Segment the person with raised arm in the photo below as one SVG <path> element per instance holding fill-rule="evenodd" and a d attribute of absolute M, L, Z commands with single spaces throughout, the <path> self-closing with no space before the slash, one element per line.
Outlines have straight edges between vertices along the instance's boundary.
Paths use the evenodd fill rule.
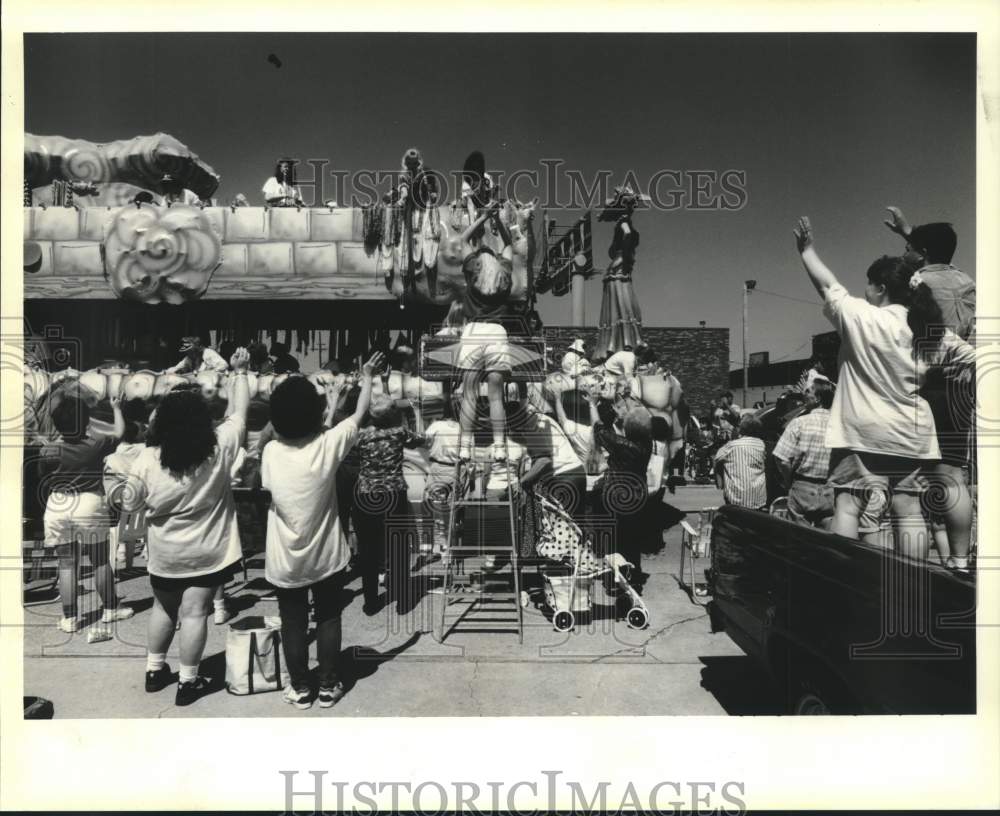
<path fill-rule="evenodd" d="M 46 546 L 55 549 L 59 559 L 58 580 L 63 616 L 57 625 L 66 634 L 79 630 L 78 589 L 81 556 L 86 553 L 93 566 L 95 585 L 104 608 L 102 623 L 110 623 L 132 617 L 132 608 L 119 605 L 115 590 L 114 574 L 109 563 L 110 514 L 102 483 L 103 460 L 113 451 L 125 432 L 125 422 L 118 397 L 110 399 L 115 421 L 110 435 L 101 434 L 91 425 L 89 408 L 84 400 L 67 394 L 52 408 L 51 417 L 57 437 L 41 448 L 38 463 L 40 485 L 44 485 L 48 492 L 43 520 Z"/>
<path fill-rule="evenodd" d="M 148 693 L 160 692 L 174 679 L 165 658 L 180 620 L 180 666 L 175 705 L 188 706 L 213 689 L 213 682 L 198 672 L 207 637 L 207 621 L 218 587 L 224 585 L 243 556 L 231 483 L 231 472 L 244 436 L 249 398 L 247 375 L 249 353 L 241 346 L 232 355 L 231 411 L 216 427 L 208 403 L 198 390 L 180 389 L 165 394 L 149 425 L 146 449 L 137 457 L 122 495 L 122 509 L 132 512 L 145 509 L 148 541 L 148 570 L 154 600 L 149 622 L 145 687 Z"/>
<path fill-rule="evenodd" d="M 928 403 L 919 394 L 923 374 L 914 353 L 913 333 L 908 322 L 908 310 L 916 293 L 909 283 L 913 271 L 902 258 L 884 256 L 874 261 L 868 269 L 864 297 L 853 297 L 818 256 L 809 218 L 801 217 L 794 231 L 797 247 L 810 280 L 824 301 L 824 312 L 841 336 L 840 369 L 825 440 L 830 450 L 830 482 L 834 490 L 833 532 L 852 538 L 858 537 L 859 519 L 876 491 L 890 496 L 896 551 L 916 558 L 927 558 L 928 542 L 919 500 L 925 485 L 921 470 L 941 458 L 933 418 Z"/>
<path fill-rule="evenodd" d="M 293 376 L 281 383 L 271 396 L 271 412 L 275 438 L 263 448 L 261 468 L 262 486 L 271 492 L 271 504 L 268 512 L 265 569 L 266 579 L 277 588 L 284 651 L 291 681 L 283 700 L 298 709 L 308 709 L 316 699 L 321 707 L 331 707 L 346 694 L 341 660 L 341 591 L 347 580 L 350 553 L 339 512 L 336 472 L 359 436 L 359 427 L 370 405 L 373 373 L 383 364 L 382 354 L 375 352 L 362 369 L 360 393 L 353 413 L 329 428 L 340 400 L 341 383 L 328 383 L 323 396 L 308 378 Z M 308 634 L 310 594 L 314 612 L 319 669 L 318 690 L 314 693 L 308 678 Z"/>
<path fill-rule="evenodd" d="M 975 481 L 975 386 L 972 377 L 948 376 L 947 368 L 932 365 L 920 393 L 929 403 L 934 419 L 942 460 L 927 470 L 928 479 L 942 498 L 940 519 L 932 518 L 936 539 L 948 566 L 963 571 L 968 569 L 974 510 L 967 481 Z M 951 263 L 958 243 L 952 224 L 937 222 L 911 227 L 898 207 L 890 206 L 886 227 L 906 240 L 906 258 L 916 270 L 912 278 L 925 285 L 940 314 L 940 324 L 915 327 L 916 341 L 928 357 L 927 350 L 933 354 L 942 326 L 965 342 L 975 332 L 976 284 L 970 277 Z"/>

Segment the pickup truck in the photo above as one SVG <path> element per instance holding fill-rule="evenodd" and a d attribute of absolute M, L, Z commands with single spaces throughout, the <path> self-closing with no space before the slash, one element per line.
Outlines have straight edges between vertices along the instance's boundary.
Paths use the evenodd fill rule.
<path fill-rule="evenodd" d="M 873 546 L 764 513 L 726 505 L 718 510 L 712 526 L 709 615 L 713 632 L 723 632 L 764 667 L 792 714 L 974 714 L 976 710 L 976 587 L 973 575 L 958 574 L 932 563 L 916 561 Z"/>

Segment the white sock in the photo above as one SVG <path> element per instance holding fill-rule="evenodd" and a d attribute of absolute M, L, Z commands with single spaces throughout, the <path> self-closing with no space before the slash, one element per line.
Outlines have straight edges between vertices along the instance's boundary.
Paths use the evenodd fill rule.
<path fill-rule="evenodd" d="M 179 682 L 186 683 L 194 681 L 198 674 L 198 666 L 185 666 L 184 664 L 180 664 L 179 669 Z"/>
<path fill-rule="evenodd" d="M 148 652 L 147 657 L 146 671 L 156 671 L 160 669 L 165 665 L 166 659 L 166 654 L 164 653 L 159 654 L 149 653 Z"/>
<path fill-rule="evenodd" d="M 214 599 L 213 601 L 214 611 L 226 611 L 226 602 L 225 598 L 221 599 Z"/>
<path fill-rule="evenodd" d="M 969 563 L 969 559 L 967 556 L 963 557 L 953 556 L 952 559 L 956 568 L 964 570 L 968 570 Z"/>

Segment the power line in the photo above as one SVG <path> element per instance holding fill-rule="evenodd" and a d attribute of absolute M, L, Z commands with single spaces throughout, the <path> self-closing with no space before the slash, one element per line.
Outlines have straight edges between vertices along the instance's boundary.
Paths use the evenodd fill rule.
<path fill-rule="evenodd" d="M 754 291 L 784 299 L 796 302 L 808 304 L 814 306 L 822 306 L 822 303 L 815 301 L 801 299 L 762 289 L 756 288 Z"/>

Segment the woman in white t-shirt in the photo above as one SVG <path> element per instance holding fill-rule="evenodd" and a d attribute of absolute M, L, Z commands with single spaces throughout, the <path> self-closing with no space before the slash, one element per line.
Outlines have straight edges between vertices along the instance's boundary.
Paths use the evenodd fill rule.
<path fill-rule="evenodd" d="M 346 693 L 338 668 L 341 649 L 341 590 L 344 585 L 351 554 L 342 527 L 338 504 L 336 472 L 357 440 L 359 425 L 369 407 L 373 372 L 385 362 L 378 352 L 363 366 L 360 392 L 354 413 L 327 430 L 324 419 L 331 418 L 339 400 L 339 389 L 330 383 L 325 401 L 308 378 L 294 375 L 277 386 L 270 399 L 271 419 L 276 437 L 263 448 L 261 463 L 261 484 L 271 492 L 271 503 L 268 514 L 265 568 L 267 580 L 276 587 L 281 620 L 283 647 L 291 682 L 283 699 L 300 710 L 309 708 L 315 698 L 308 679 L 308 653 L 309 595 L 313 601 L 319 669 L 318 701 L 321 707 L 331 707 Z"/>
<path fill-rule="evenodd" d="M 186 389 L 167 393 L 158 407 L 149 429 L 146 448 L 136 459 L 128 479 L 122 506 L 128 510 L 146 509 L 149 575 L 154 597 L 148 631 L 148 651 L 145 687 L 148 692 L 158 692 L 171 682 L 172 675 L 164 660 L 180 618 L 180 671 L 175 701 L 178 706 L 188 705 L 212 689 L 210 681 L 197 673 L 207 637 L 207 619 L 217 587 L 225 583 L 242 554 L 230 481 L 232 467 L 241 446 L 249 397 L 246 373 L 250 355 L 241 346 L 232 356 L 231 414 L 215 429 L 208 404 L 199 392 Z"/>
<path fill-rule="evenodd" d="M 798 248 L 811 281 L 824 300 L 824 312 L 841 336 L 840 369 L 825 442 L 831 450 L 830 481 L 835 491 L 835 512 L 831 531 L 857 539 L 859 521 L 874 491 L 890 495 L 897 552 L 926 559 L 929 543 L 919 501 L 925 485 L 920 470 L 941 457 L 929 404 L 918 394 L 927 366 L 914 351 L 913 334 L 908 323 L 908 309 L 916 293 L 910 283 L 912 271 L 901 258 L 882 257 L 869 266 L 864 298 L 852 297 L 817 255 L 808 218 L 801 218 L 795 231 Z M 945 337 L 943 344 L 955 358 L 966 356 L 955 337 Z"/>

